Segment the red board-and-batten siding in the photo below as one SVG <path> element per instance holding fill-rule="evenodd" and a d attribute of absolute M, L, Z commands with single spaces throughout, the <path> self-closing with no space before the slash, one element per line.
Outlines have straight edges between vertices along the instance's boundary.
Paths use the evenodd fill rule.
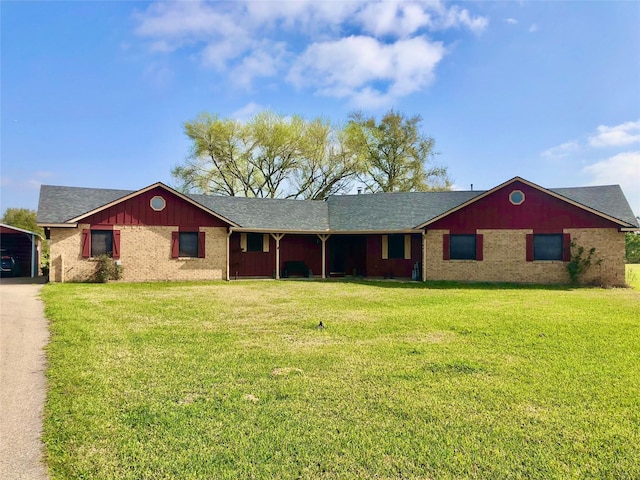
<path fill-rule="evenodd" d="M 565 228 L 618 228 L 619 225 L 600 216 L 585 210 L 521 182 L 516 181 L 430 224 L 425 228 L 436 230 L 448 230 L 453 234 L 476 233 L 477 229 L 490 230 L 507 229 L 511 230 L 524 229 L 533 229 L 533 233 L 562 233 Z M 513 190 L 518 190 L 524 193 L 525 199 L 521 205 L 513 205 L 509 200 L 509 195 Z"/>
<path fill-rule="evenodd" d="M 230 277 L 272 277 L 275 269 L 276 249 L 275 239 L 269 235 L 269 252 L 242 252 L 240 244 L 241 234 L 236 232 L 230 236 Z M 320 276 L 322 271 L 322 258 L 321 243 L 316 234 L 309 235 L 287 234 L 280 241 L 280 271 L 282 275 L 285 262 L 290 261 L 303 261 L 315 276 Z"/>
<path fill-rule="evenodd" d="M 228 224 L 219 218 L 212 215 L 170 192 L 160 187 L 156 187 L 98 212 L 82 220 L 83 223 L 88 223 L 94 226 L 125 225 L 176 226 L 182 229 L 192 229 L 197 232 L 198 227 L 228 227 Z M 165 208 L 160 211 L 153 210 L 150 205 L 150 201 L 155 196 L 162 196 L 166 202 Z"/>

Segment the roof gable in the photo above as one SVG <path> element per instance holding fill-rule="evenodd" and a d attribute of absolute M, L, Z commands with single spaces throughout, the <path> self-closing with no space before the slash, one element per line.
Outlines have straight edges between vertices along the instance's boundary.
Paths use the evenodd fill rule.
<path fill-rule="evenodd" d="M 477 228 L 531 228 L 533 221 L 543 221 L 548 228 L 553 228 L 555 222 L 564 222 L 565 227 L 570 216 L 573 228 L 583 227 L 604 226 L 638 227 L 620 187 L 588 187 L 557 189 L 546 189 L 519 177 L 516 177 L 504 183 L 448 210 L 418 225 L 417 228 L 439 228 L 445 225 L 454 225 L 463 229 L 470 229 L 473 218 Z M 520 205 L 515 205 L 509 201 L 509 194 L 514 190 L 523 190 L 525 201 Z M 478 209 L 482 209 L 483 225 L 478 223 Z M 613 210 L 619 217 L 612 215 Z M 603 208 L 599 210 L 593 206 Z"/>

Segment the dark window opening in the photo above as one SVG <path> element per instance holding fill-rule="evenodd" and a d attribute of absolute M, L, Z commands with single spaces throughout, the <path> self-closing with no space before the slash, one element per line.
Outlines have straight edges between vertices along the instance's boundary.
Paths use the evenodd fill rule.
<path fill-rule="evenodd" d="M 263 243 L 264 235 L 257 233 L 247 233 L 247 252 L 263 252 Z"/>
<path fill-rule="evenodd" d="M 179 232 L 179 257 L 189 257 L 198 258 L 198 232 Z"/>
<path fill-rule="evenodd" d="M 476 260 L 476 234 L 452 234 L 450 237 L 450 259 L 455 260 Z"/>
<path fill-rule="evenodd" d="M 534 234 L 533 241 L 534 260 L 563 260 L 563 234 Z"/>
<path fill-rule="evenodd" d="M 405 242 L 403 234 L 393 234 L 388 236 L 388 259 L 404 259 L 404 250 Z"/>
<path fill-rule="evenodd" d="M 101 255 L 113 256 L 113 231 L 109 230 L 91 230 L 91 257 L 97 257 Z"/>

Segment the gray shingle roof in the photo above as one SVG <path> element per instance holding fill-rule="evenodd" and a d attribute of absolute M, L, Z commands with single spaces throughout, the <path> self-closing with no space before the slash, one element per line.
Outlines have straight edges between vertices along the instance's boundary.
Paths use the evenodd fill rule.
<path fill-rule="evenodd" d="M 618 219 L 637 227 L 639 226 L 638 222 L 620 186 L 618 185 L 609 185 L 607 186 L 598 186 L 548 189 L 554 192 L 607 215 Z"/>
<path fill-rule="evenodd" d="M 208 209 L 244 228 L 298 231 L 398 231 L 411 229 L 440 215 L 484 193 L 480 191 L 450 191 L 443 192 L 381 193 L 375 194 L 331 196 L 326 202 L 277 199 L 263 199 L 189 194 L 189 198 Z M 136 191 L 42 185 L 37 216 L 38 224 L 60 224 L 131 194 Z M 626 223 L 637 227 L 638 223 L 620 187 L 615 185 L 549 189 L 556 193 L 590 208 Z"/>
<path fill-rule="evenodd" d="M 290 230 L 325 231 L 329 228 L 327 203 L 322 201 L 305 201 L 289 199 L 230 197 L 207 195 L 199 195 L 189 194 L 188 197 L 209 209 L 230 220 L 244 228 L 263 229 Z"/>
<path fill-rule="evenodd" d="M 484 192 L 476 191 L 450 191 L 446 192 L 378 193 L 374 194 L 333 196 L 328 199 L 329 209 L 330 229 L 337 231 L 387 231 L 412 229 L 423 222 L 435 217 L 475 197 Z"/>
<path fill-rule="evenodd" d="M 123 190 L 103 189 L 41 185 L 37 217 L 37 223 L 53 224 L 58 223 L 63 223 L 71 219 L 132 193 L 134 191 Z"/>

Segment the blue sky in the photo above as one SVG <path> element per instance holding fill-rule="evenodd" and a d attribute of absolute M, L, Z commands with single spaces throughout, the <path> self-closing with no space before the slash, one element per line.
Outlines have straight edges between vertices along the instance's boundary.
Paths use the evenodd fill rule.
<path fill-rule="evenodd" d="M 422 131 L 436 139 L 437 162 L 446 166 L 457 189 L 489 189 L 517 175 L 548 188 L 620 183 L 636 215 L 640 210 L 640 2 L 420 2 L 298 1 L 202 2 L 27 2 L 1 1 L 1 211 L 9 207 L 37 208 L 39 184 L 138 189 L 159 181 L 174 184 L 169 171 L 190 153 L 181 125 L 204 111 L 244 120 L 263 109 L 310 119 L 321 116 L 341 125 L 354 109 L 379 117 L 389 109 L 423 116 Z"/>

